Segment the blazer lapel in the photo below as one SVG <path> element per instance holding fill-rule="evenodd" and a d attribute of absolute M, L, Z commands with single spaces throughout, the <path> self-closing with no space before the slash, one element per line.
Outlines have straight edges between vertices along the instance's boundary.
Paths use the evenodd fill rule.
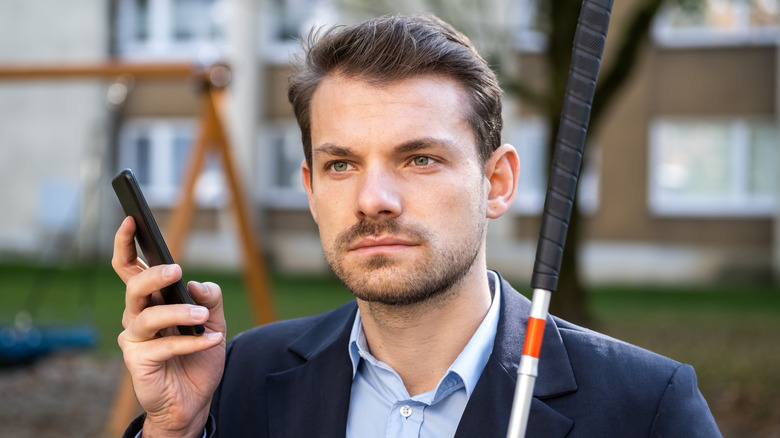
<path fill-rule="evenodd" d="M 531 302 L 515 291 L 507 282 L 501 280 L 502 304 L 496 337 L 492 354 L 469 401 L 455 437 L 490 436 L 501 437 L 506 436 L 513 401 L 519 364 Z M 566 436 L 573 426 L 573 421 L 545 404 L 543 400 L 577 391 L 577 386 L 567 354 L 555 322 L 548 316 L 540 357 L 539 374 L 536 380 L 526 436 L 552 438 Z"/>
<path fill-rule="evenodd" d="M 268 415 L 270 436 L 295 438 L 307 436 L 346 436 L 346 427 L 352 379 L 352 368 L 348 350 L 348 341 L 357 306 L 353 304 L 345 306 L 346 311 L 338 311 L 330 317 L 315 326 L 290 346 L 290 351 L 300 355 L 304 361 L 302 365 L 283 372 L 269 375 L 267 379 L 268 389 Z"/>
<path fill-rule="evenodd" d="M 514 395 L 516 378 L 509 372 L 495 359 L 491 358 L 485 368 L 478 384 L 470 399 L 456 433 L 455 438 L 468 438 L 477 436 L 494 437 L 505 437 L 508 429 Z M 538 399 L 534 398 L 532 402 L 526 437 L 536 437 L 553 438 L 566 436 L 573 425 L 573 421 L 554 410 Z"/>

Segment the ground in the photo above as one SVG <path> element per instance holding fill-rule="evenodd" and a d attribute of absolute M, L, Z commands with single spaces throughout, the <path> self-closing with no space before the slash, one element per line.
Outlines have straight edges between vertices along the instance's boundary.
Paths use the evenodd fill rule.
<path fill-rule="evenodd" d="M 113 401 L 123 364 L 119 355 L 105 356 L 82 353 L 52 356 L 25 366 L 0 368 L 0 438 L 65 438 L 104 437 L 103 432 Z"/>
<path fill-rule="evenodd" d="M 117 355 L 80 353 L 53 356 L 26 366 L 10 368 L 0 368 L 0 438 L 50 438 L 88 437 L 101 438 L 109 436 L 105 431 L 123 365 L 121 357 Z M 780 438 L 780 424 L 775 423 L 777 416 L 771 413 L 759 416 L 764 422 L 756 422 L 755 408 L 763 406 L 776 414 L 777 406 L 761 388 L 745 388 L 733 387 L 705 393 L 725 438 Z M 745 412 L 740 406 L 753 412 Z M 753 421 L 745 421 L 752 416 Z"/>

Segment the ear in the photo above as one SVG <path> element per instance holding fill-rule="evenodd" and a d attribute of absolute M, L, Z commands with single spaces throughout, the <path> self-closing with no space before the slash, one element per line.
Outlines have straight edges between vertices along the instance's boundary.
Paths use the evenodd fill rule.
<path fill-rule="evenodd" d="M 517 192 L 520 163 L 518 154 L 514 147 L 509 144 L 504 144 L 495 150 L 490 156 L 486 164 L 485 175 L 488 183 L 487 192 L 487 210 L 486 214 L 488 218 L 493 219 L 500 217 L 509 209 L 515 197 Z"/>
<path fill-rule="evenodd" d="M 316 208 L 313 196 L 312 181 L 312 174 L 310 169 L 305 159 L 301 163 L 302 175 L 302 181 L 307 194 L 309 205 L 310 211 L 316 224 L 317 220 Z"/>

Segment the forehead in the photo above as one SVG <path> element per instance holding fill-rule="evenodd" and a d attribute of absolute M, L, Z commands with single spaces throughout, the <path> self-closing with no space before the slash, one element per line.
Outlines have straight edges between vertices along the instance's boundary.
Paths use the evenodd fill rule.
<path fill-rule="evenodd" d="M 453 79 L 438 75 L 425 75 L 382 84 L 375 84 L 359 78 L 335 75 L 324 78 L 311 98 L 311 131 L 313 148 L 322 143 L 339 144 L 346 142 L 375 142 L 385 139 L 399 140 L 405 137 L 423 137 L 434 138 L 442 136 L 463 141 L 463 136 L 468 136 L 472 146 L 474 138 L 465 116 L 468 106 L 467 94 L 463 86 Z"/>

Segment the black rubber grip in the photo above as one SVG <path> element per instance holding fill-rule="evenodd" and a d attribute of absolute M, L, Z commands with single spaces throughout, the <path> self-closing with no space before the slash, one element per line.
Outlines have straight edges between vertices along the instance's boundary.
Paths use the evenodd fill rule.
<path fill-rule="evenodd" d="M 576 191 L 592 103 L 608 29 L 613 0 L 585 0 L 582 5 L 573 45 L 572 57 L 559 128 L 549 178 L 531 285 L 533 289 L 556 290 L 561 262 Z"/>

